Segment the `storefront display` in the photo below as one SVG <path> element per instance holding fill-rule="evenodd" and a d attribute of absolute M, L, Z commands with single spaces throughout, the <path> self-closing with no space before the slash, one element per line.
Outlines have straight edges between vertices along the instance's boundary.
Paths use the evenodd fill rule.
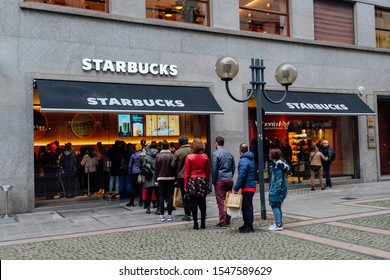
<path fill-rule="evenodd" d="M 209 146 L 209 113 L 223 113 L 207 88 L 171 87 L 164 93 L 167 87 L 136 86 L 128 85 L 54 81 L 43 81 L 39 80 L 34 91 L 34 151 L 36 156 L 35 165 L 35 193 L 36 199 L 61 198 L 66 192 L 70 197 L 82 196 L 87 192 L 84 167 L 79 165 L 86 152 L 93 152 L 101 161 L 100 165 L 109 164 L 110 160 L 103 164 L 103 154 L 108 152 L 115 142 L 120 141 L 125 144 L 134 146 L 142 142 L 149 143 L 153 141 L 160 142 L 165 140 L 178 146 L 178 137 L 183 134 L 187 136 L 191 142 L 195 137 L 201 138 Z M 65 147 L 70 145 L 72 154 L 77 158 L 75 169 L 72 173 L 65 172 L 59 162 Z M 85 98 L 87 92 L 102 105 L 98 107 L 92 103 L 82 105 L 77 99 Z M 116 92 L 116 98 L 97 97 L 96 91 L 104 94 L 109 87 L 109 92 Z M 143 91 L 143 100 L 139 99 L 132 94 L 128 90 Z M 172 89 L 176 89 L 176 96 L 172 96 Z M 70 181 L 65 184 L 68 189 L 64 190 L 64 180 Z M 98 151 L 98 142 L 104 152 Z M 104 170 L 102 165 L 98 170 Z M 56 95 L 59 91 L 63 94 Z M 161 92 L 155 90 L 161 88 Z"/>

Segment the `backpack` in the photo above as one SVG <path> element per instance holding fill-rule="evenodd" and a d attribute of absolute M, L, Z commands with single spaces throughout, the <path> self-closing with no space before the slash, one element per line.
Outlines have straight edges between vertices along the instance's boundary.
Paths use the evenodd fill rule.
<path fill-rule="evenodd" d="M 153 176 L 154 171 L 152 166 L 150 162 L 146 161 L 145 162 L 142 166 L 141 170 L 141 174 L 146 178 L 144 179 L 151 179 Z"/>

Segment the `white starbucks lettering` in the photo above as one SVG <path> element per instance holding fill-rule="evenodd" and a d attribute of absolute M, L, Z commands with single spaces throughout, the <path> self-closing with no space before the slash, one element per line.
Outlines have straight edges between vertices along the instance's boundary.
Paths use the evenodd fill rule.
<path fill-rule="evenodd" d="M 145 75 L 147 74 L 165 76 L 174 76 L 178 75 L 178 69 L 177 65 L 161 64 L 157 63 L 137 62 L 127 61 L 129 62 L 121 61 L 116 61 L 99 59 L 84 58 L 82 61 L 82 69 L 85 71 L 90 71 L 94 70 L 98 72 L 102 71 L 103 72 L 121 73 L 138 74 L 136 73 Z"/>

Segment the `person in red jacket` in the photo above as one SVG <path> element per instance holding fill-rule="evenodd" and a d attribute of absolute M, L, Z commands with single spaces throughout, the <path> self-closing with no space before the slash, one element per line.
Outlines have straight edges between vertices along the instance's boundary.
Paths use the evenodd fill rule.
<path fill-rule="evenodd" d="M 204 153 L 205 145 L 201 139 L 195 138 L 191 145 L 191 149 L 192 153 L 187 155 L 185 163 L 184 174 L 184 184 L 185 190 L 189 193 L 191 201 L 192 210 L 192 214 L 194 223 L 193 229 L 198 230 L 199 228 L 197 215 L 198 211 L 198 206 L 201 214 L 201 228 L 205 230 L 206 208 L 206 196 L 210 191 L 209 181 L 210 173 L 210 161 L 207 155 Z"/>

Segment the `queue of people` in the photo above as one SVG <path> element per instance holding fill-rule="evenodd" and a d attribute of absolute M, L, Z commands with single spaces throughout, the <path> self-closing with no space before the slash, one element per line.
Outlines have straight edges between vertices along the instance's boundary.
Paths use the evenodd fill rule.
<path fill-rule="evenodd" d="M 240 158 L 237 168 L 237 178 L 234 183 L 236 168 L 234 157 L 224 145 L 226 140 L 221 136 L 215 137 L 215 150 L 209 158 L 205 151 L 205 143 L 199 138 L 195 138 L 191 144 L 185 135 L 178 138 L 179 148 L 165 140 L 160 143 L 142 141 L 134 146 L 118 139 L 108 151 L 99 141 L 95 149 L 91 146 L 83 146 L 77 154 L 70 143 L 66 143 L 61 149 L 58 142 L 51 142 L 36 155 L 39 177 L 54 170 L 61 177 L 62 190 L 69 192 L 73 190 L 78 177 L 81 188 L 88 189 L 88 195 L 105 195 L 129 200 L 126 206 L 135 207 L 135 198 L 139 197 L 138 205 L 146 210 L 146 214 L 151 214 L 151 207 L 156 208 L 159 222 L 171 222 L 175 220 L 173 213 L 173 196 L 175 187 L 180 189 L 184 212 L 183 221 L 193 221 L 193 230 L 206 229 L 207 206 L 206 198 L 214 186 L 215 194 L 219 215 L 218 223 L 213 228 L 224 229 L 230 227 L 231 219 L 225 208 L 227 192 L 242 193 L 242 214 L 243 224 L 239 229 L 240 234 L 254 232 L 253 224 L 254 220 L 253 199 L 256 189 L 256 178 L 257 166 L 255 153 L 251 151 L 249 145 L 245 143 L 240 144 L 239 149 Z M 283 230 L 282 204 L 287 195 L 288 185 L 287 177 L 291 169 L 291 163 L 283 157 L 290 154 L 286 149 L 287 142 L 278 148 L 271 145 L 267 152 L 269 167 L 269 202 L 274 215 L 274 223 L 269 227 L 270 231 Z M 309 159 L 311 172 L 311 190 L 315 190 L 315 178 L 319 178 L 320 189 L 332 188 L 330 176 L 330 166 L 335 155 L 327 140 L 323 140 L 321 148 L 312 145 Z M 323 184 L 322 172 L 325 173 L 326 185 Z M 197 213 L 200 212 L 200 226 Z"/>

